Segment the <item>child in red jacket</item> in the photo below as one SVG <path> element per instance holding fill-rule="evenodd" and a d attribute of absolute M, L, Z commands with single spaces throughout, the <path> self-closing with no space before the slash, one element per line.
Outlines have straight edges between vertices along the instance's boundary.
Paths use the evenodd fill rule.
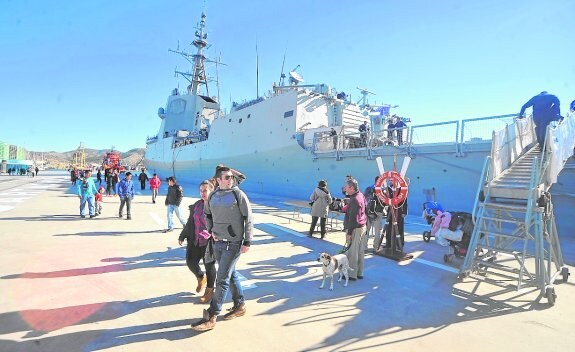
<path fill-rule="evenodd" d="M 101 211 L 103 207 L 102 205 L 103 201 L 103 194 L 105 190 L 106 189 L 102 186 L 100 186 L 98 190 L 98 193 L 95 194 L 95 216 L 97 216 L 101 214 Z"/>

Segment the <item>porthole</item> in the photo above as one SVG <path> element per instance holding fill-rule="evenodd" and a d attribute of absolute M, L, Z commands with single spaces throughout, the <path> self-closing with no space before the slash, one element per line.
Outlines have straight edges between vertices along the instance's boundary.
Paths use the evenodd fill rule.
<path fill-rule="evenodd" d="M 242 123 L 242 118 L 240 118 L 238 122 L 241 123 Z"/>
<path fill-rule="evenodd" d="M 250 118 L 251 116 L 251 114 L 249 114 L 248 113 L 247 118 Z"/>
<path fill-rule="evenodd" d="M 232 121 L 230 117 L 229 122 L 231 122 Z"/>

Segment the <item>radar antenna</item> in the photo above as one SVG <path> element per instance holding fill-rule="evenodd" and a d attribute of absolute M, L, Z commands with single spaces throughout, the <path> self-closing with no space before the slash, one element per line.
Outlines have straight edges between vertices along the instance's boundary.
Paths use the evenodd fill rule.
<path fill-rule="evenodd" d="M 356 87 L 359 91 L 360 89 L 360 95 L 361 93 L 362 97 L 358 102 L 358 105 L 363 108 L 368 105 L 369 105 L 367 98 L 367 97 L 369 94 L 374 95 L 376 95 L 376 93 L 374 93 L 364 88 Z"/>
<path fill-rule="evenodd" d="M 304 81 L 303 77 L 297 72 L 296 71 L 300 66 L 301 65 L 297 65 L 293 70 L 289 72 L 290 79 L 289 80 L 290 84 L 293 85 L 298 85 L 299 83 Z"/>

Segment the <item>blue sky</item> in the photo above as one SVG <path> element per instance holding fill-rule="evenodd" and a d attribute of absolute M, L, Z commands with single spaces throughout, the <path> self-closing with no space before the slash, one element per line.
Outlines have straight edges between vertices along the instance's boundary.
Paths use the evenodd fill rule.
<path fill-rule="evenodd" d="M 51 0 L 0 0 L 0 40 L 3 49 L 0 58 L 0 140 L 36 151 L 67 151 L 75 149 L 82 141 L 87 148 L 106 149 L 112 146 L 121 151 L 145 146 L 146 137 L 156 134 L 160 123 L 157 113 L 174 87 L 186 88 L 187 82 L 174 77 L 174 69 L 188 70 L 187 61 L 167 51 L 178 47 L 193 52 L 190 44 L 202 11 L 206 11 L 210 58 L 218 56 L 227 66 L 219 67 L 220 97 L 223 106 L 229 109 L 230 102 L 256 98 L 256 41 L 259 53 L 260 95 L 279 79 L 284 52 L 286 72 L 297 66 L 306 83 L 326 83 L 359 99 L 357 85 L 376 93 L 369 102 L 399 104 L 397 113 L 411 118 L 413 124 L 514 113 L 532 96 L 545 89 L 559 97 L 564 116 L 571 100 L 575 99 L 575 44 L 575 0 L 489 0 L 475 1 L 437 0 L 331 0 L 252 1 L 130 0 Z M 208 73 L 215 78 L 215 68 L 208 67 Z M 216 88 L 212 85 L 210 95 L 216 95 Z"/>

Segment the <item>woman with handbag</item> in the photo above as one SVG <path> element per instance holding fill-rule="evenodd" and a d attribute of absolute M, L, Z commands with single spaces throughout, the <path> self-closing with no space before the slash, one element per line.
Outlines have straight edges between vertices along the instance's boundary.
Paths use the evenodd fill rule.
<path fill-rule="evenodd" d="M 320 180 L 317 187 L 311 195 L 310 198 L 312 221 L 308 235 L 309 237 L 313 237 L 313 233 L 317 224 L 318 219 L 320 218 L 321 238 L 324 239 L 326 232 L 326 221 L 328 213 L 328 208 L 332 201 L 331 195 L 327 187 L 327 182 L 323 180 Z"/>
<path fill-rule="evenodd" d="M 182 245 L 183 241 L 187 239 L 186 258 L 186 263 L 190 271 L 196 276 L 198 283 L 195 292 L 200 293 L 205 286 L 206 288 L 203 295 L 199 300 L 200 303 L 210 303 L 214 291 L 214 287 L 216 276 L 215 259 L 212 248 L 214 239 L 207 230 L 204 212 L 204 205 L 214 188 L 210 181 L 206 180 L 199 185 L 200 195 L 201 199 L 189 207 L 190 213 L 188 220 L 178 239 L 179 244 Z M 202 272 L 199 263 L 202 258 L 206 272 Z"/>

